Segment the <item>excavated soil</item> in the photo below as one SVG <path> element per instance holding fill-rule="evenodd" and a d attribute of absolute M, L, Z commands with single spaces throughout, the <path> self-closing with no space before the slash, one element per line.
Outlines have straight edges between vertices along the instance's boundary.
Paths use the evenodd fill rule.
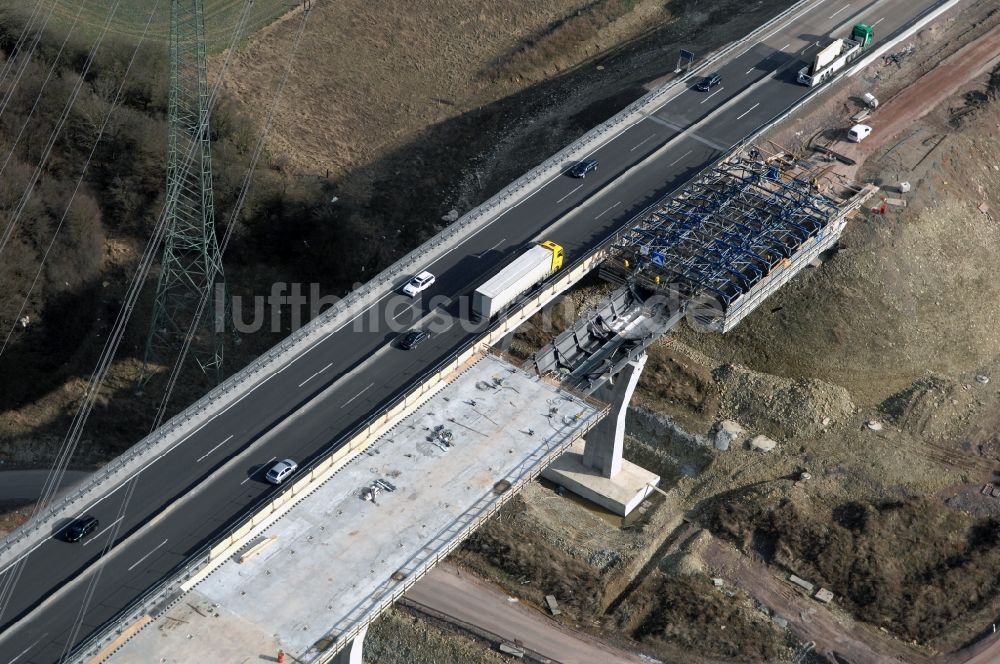
<path fill-rule="evenodd" d="M 370 626 L 364 642 L 364 656 L 367 661 L 382 664 L 412 664 L 426 662 L 438 664 L 496 664 L 508 661 L 508 657 L 488 650 L 474 640 L 461 636 L 402 610 L 393 608 L 384 614 Z"/>
<path fill-rule="evenodd" d="M 694 473 L 664 474 L 679 512 L 739 546 L 743 559 L 784 589 L 791 570 L 835 591 L 831 610 L 808 598 L 802 614 L 783 592 L 766 594 L 764 584 L 746 584 L 755 599 L 767 594 L 773 611 L 797 618 L 790 627 L 800 640 L 823 639 L 817 650 L 917 661 L 969 644 L 1000 612 L 996 550 L 1000 493 L 991 482 L 1000 479 L 1000 331 L 1000 288 L 989 267 L 1000 262 L 1000 169 L 994 156 L 1000 120 L 1000 69 L 958 57 L 943 64 L 961 82 L 934 77 L 919 102 L 901 92 L 944 57 L 1000 26 L 1000 10 L 982 0 L 925 30 L 881 63 L 809 107 L 809 115 L 775 130 L 770 139 L 805 156 L 812 142 L 844 149 L 842 138 L 862 92 L 872 90 L 883 102 L 885 134 L 858 147 L 859 168 L 827 172 L 825 185 L 851 177 L 879 182 L 884 189 L 872 206 L 890 198 L 885 215 L 863 211 L 852 218 L 840 243 L 821 267 L 806 270 L 726 336 L 698 333 L 686 328 L 655 343 L 633 403 L 651 412 L 642 421 L 660 423 L 663 435 L 632 443 L 625 453 L 652 467 L 681 448 L 700 450 Z M 659 538 L 662 545 L 596 621 L 613 620 L 641 649 L 655 644 L 666 659 L 697 643 L 712 657 L 726 657 L 721 628 L 755 631 L 738 657 L 775 662 L 803 644 L 771 637 L 740 591 L 728 596 L 705 582 L 711 571 L 694 544 L 676 545 L 684 526 Z M 537 534 L 558 520 L 532 509 L 528 492 L 517 535 L 524 558 L 550 558 L 553 549 L 581 560 L 568 532 L 560 540 Z M 736 419 L 746 431 L 724 453 L 711 448 L 713 429 L 724 418 Z M 685 594 L 709 607 L 710 627 L 693 627 L 704 615 L 686 615 Z M 529 330 L 522 336 L 524 357 L 549 339 L 542 330 Z M 748 440 L 759 433 L 773 438 L 778 446 L 768 454 L 748 448 Z M 582 508 L 567 500 L 562 521 L 572 532 Z M 526 574 L 522 580 L 560 584 L 551 568 L 543 575 Z M 587 290 L 567 296 L 593 303 Z M 878 131 L 883 122 L 877 111 L 869 121 Z M 912 184 L 909 192 L 898 191 L 900 181 Z M 507 591 L 525 595 L 516 582 Z M 824 615 L 810 627 L 812 612 Z"/>

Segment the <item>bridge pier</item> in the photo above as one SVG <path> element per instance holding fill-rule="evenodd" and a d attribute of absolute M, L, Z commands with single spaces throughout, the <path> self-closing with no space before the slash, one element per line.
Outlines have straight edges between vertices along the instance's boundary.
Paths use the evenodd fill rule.
<path fill-rule="evenodd" d="M 328 662 L 331 664 L 363 664 L 362 654 L 363 646 L 363 642 L 366 636 L 368 627 L 366 625 L 355 637 L 348 646 L 343 649 Z"/>
<path fill-rule="evenodd" d="M 587 434 L 584 444 L 575 443 L 543 472 L 544 477 L 621 516 L 626 516 L 646 498 L 660 480 L 659 476 L 623 458 L 625 420 L 631 399 L 648 356 L 644 353 L 629 362 L 621 372 L 594 392 L 595 398 L 610 404 L 610 412 Z"/>
<path fill-rule="evenodd" d="M 510 350 L 516 331 L 512 331 L 506 335 L 499 340 L 495 345 L 498 350 L 505 353 Z"/>

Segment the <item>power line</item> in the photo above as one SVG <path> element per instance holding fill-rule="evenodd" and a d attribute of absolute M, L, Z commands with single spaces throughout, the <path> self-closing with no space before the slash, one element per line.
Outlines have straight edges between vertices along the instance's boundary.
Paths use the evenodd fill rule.
<path fill-rule="evenodd" d="M 80 7 L 56 55 L 52 61 L 47 74 L 40 87 L 30 110 L 7 154 L 2 165 L 0 165 L 0 176 L 2 176 L 34 114 L 40 103 L 45 90 L 55 71 L 83 10 L 83 2 Z M 4 99 L 0 105 L 0 115 L 1 117 L 13 94 L 23 69 L 18 76 L 18 80 L 15 80 Z"/>
<path fill-rule="evenodd" d="M 48 22 L 54 11 L 56 4 L 56 0 L 53 0 L 48 13 L 45 18 L 37 33 L 30 49 L 24 57 L 20 58 L 21 53 L 18 52 L 19 67 L 15 78 L 0 104 L 0 117 L 3 114 L 17 86 L 38 46 Z M 82 1 L 78 12 L 67 34 L 67 39 L 75 28 L 83 7 Z M 13 55 L 7 60 L 13 68 Z M 4 74 L 4 79 L 10 70 L 8 69 Z M 27 29 L 21 33 L 25 36 Z"/>
<path fill-rule="evenodd" d="M 120 4 L 121 0 L 114 0 L 102 30 L 92 48 L 64 108 L 36 166 L 35 171 L 29 181 L 13 216 L 0 239 L 0 257 L 6 246 L 21 215 L 24 211 L 47 163 L 52 150 L 70 114 L 109 27 Z"/>
<path fill-rule="evenodd" d="M 14 318 L 6 336 L 0 348 L 0 358 L 9 344 L 17 325 L 29 303 L 30 297 L 44 270 L 45 264 L 53 248 L 74 201 L 82 186 L 85 176 L 107 128 L 115 112 L 120 105 L 128 77 L 145 40 L 153 18 L 159 5 L 160 0 L 154 0 L 153 8 L 130 58 L 117 91 L 99 130 L 97 136 L 80 173 L 72 193 L 60 218 L 39 263 L 38 268 L 22 302 L 19 312 Z"/>
<path fill-rule="evenodd" d="M 0 86 L 4 83 L 8 75 L 13 68 L 14 64 L 20 57 L 22 48 L 32 28 L 43 5 L 43 2 L 37 2 L 34 6 L 31 14 L 24 22 L 21 33 L 13 46 L 8 53 L 7 57 L 0 71 Z M 55 5 L 55 0 L 50 5 L 50 16 Z"/>
<path fill-rule="evenodd" d="M 55 461 L 43 486 L 42 494 L 38 502 L 37 501 L 28 520 L 34 519 L 44 508 L 54 496 L 56 491 L 61 484 L 69 459 L 73 453 L 71 449 L 69 455 L 65 455 L 67 444 L 65 436 Z M 5 613 L 13 593 L 14 588 L 20 577 L 26 559 L 22 558 L 15 565 L 8 576 L 5 582 L 0 587 L 0 618 Z M 96 55 L 96 50 L 104 36 L 118 6 L 120 0 L 117 0 L 109 13 L 104 29 L 95 44 L 94 48 L 91 52 L 91 56 Z M 146 26 L 147 31 L 155 11 L 156 7 L 154 4 L 154 9 L 150 16 Z M 86 62 L 86 71 L 89 67 L 92 62 L 92 57 Z M 79 82 L 81 85 L 85 78 L 85 74 L 80 76 Z M 122 86 L 124 86 L 125 78 L 123 78 Z M 71 107 L 72 101 L 67 106 Z M 73 443 L 73 448 L 75 448 L 76 443 Z M 2 250 L 2 245 L 0 245 L 0 250 Z M 57 134 L 54 132 L 53 137 Z M 59 222 L 61 227 L 62 221 Z M 77 187 L 79 189 L 79 181 Z M 159 0 L 156 0 L 157 5 Z M 145 30 L 143 34 L 145 36 Z"/>
<path fill-rule="evenodd" d="M 34 519 L 49 503 L 60 485 L 70 459 L 74 453 L 102 385 L 123 337 L 126 328 L 152 264 L 166 227 L 166 204 L 161 210 L 149 241 L 137 267 L 111 332 L 108 337 L 83 397 L 58 452 L 40 498 L 29 518 Z M 233 34 L 231 44 L 210 94 L 207 108 L 212 109 L 245 22 L 245 13 Z M 15 565 L 11 573 L 0 589 L 0 616 L 4 615 L 27 558 L 22 558 Z M 190 164 L 194 143 L 187 153 L 186 163 Z M 177 194 L 176 186 L 168 192 L 167 199 Z M 249 7 L 254 0 L 246 0 Z"/>
<path fill-rule="evenodd" d="M 246 197 L 257 162 L 262 152 L 272 120 L 291 70 L 291 65 L 298 50 L 308 19 L 308 12 L 305 13 L 291 51 L 287 57 L 285 71 L 273 97 L 272 105 L 244 176 L 239 195 L 234 205 L 219 254 L 224 252 L 232 235 L 238 216 Z M 165 392 L 152 429 L 158 428 L 171 393 L 210 295 L 210 290 L 204 290 L 184 340 L 184 345 L 174 364 L 168 388 Z M 78 614 L 63 653 L 63 660 L 70 654 L 103 570 L 102 566 L 90 579 L 86 592 L 84 602 Z M 114 527 L 113 532 L 109 535 L 108 548 L 120 529 L 139 478 L 135 476 L 131 481 Z M 245 25 L 253 0 L 248 0 L 233 39 L 234 46 Z M 228 67 L 228 56 L 223 71 Z M 101 554 L 105 555 L 109 549 Z"/>
<path fill-rule="evenodd" d="M 292 62 L 298 50 L 312 8 L 303 11 L 303 19 L 286 62 L 285 70 L 272 98 L 271 106 L 260 136 L 255 146 L 247 171 L 241 184 L 240 192 L 233 206 L 220 248 L 220 254 L 224 255 L 237 223 L 239 214 L 247 196 L 257 162 L 266 143 L 271 124 L 278 108 L 278 104 L 290 74 Z M 185 337 L 183 346 L 173 366 L 165 392 L 159 406 L 150 431 L 155 431 L 162 423 L 172 393 L 180 374 L 181 369 L 209 300 L 211 292 L 207 291 L 203 294 L 193 319 Z"/>

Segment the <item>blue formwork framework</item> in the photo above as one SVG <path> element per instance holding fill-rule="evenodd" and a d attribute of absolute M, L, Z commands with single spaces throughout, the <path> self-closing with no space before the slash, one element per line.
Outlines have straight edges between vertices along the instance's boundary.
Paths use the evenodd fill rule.
<path fill-rule="evenodd" d="M 711 302 L 718 329 L 725 331 L 736 323 L 726 319 L 748 299 L 758 303 L 759 297 L 746 297 L 767 284 L 778 271 L 787 270 L 807 252 L 810 258 L 839 237 L 847 210 L 857 207 L 853 198 L 849 202 L 820 193 L 814 185 L 816 174 L 797 164 L 762 157 L 760 151 L 752 149 L 724 160 L 693 182 L 678 195 L 666 201 L 623 232 L 611 248 L 609 261 L 602 267 L 602 273 L 616 281 L 628 281 L 690 301 Z M 740 311 L 739 320 L 750 311 Z"/>

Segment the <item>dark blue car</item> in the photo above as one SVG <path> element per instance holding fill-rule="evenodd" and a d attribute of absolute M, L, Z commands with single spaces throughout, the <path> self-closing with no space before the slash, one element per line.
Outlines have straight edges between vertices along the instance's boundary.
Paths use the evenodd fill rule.
<path fill-rule="evenodd" d="M 573 177 L 580 178 L 584 178 L 589 172 L 596 171 L 599 163 L 597 159 L 590 158 L 582 161 L 575 165 L 568 173 Z"/>
<path fill-rule="evenodd" d="M 414 348 L 427 339 L 429 335 L 426 331 L 420 330 L 411 330 L 402 337 L 399 344 L 402 349 L 409 350 Z"/>
<path fill-rule="evenodd" d="M 700 91 L 708 91 L 714 87 L 721 84 L 721 75 L 717 72 L 708 75 L 699 82 L 695 87 Z"/>
<path fill-rule="evenodd" d="M 83 516 L 71 523 L 64 531 L 64 539 L 68 542 L 77 542 L 91 533 L 98 527 L 99 523 L 95 517 L 91 516 Z"/>

